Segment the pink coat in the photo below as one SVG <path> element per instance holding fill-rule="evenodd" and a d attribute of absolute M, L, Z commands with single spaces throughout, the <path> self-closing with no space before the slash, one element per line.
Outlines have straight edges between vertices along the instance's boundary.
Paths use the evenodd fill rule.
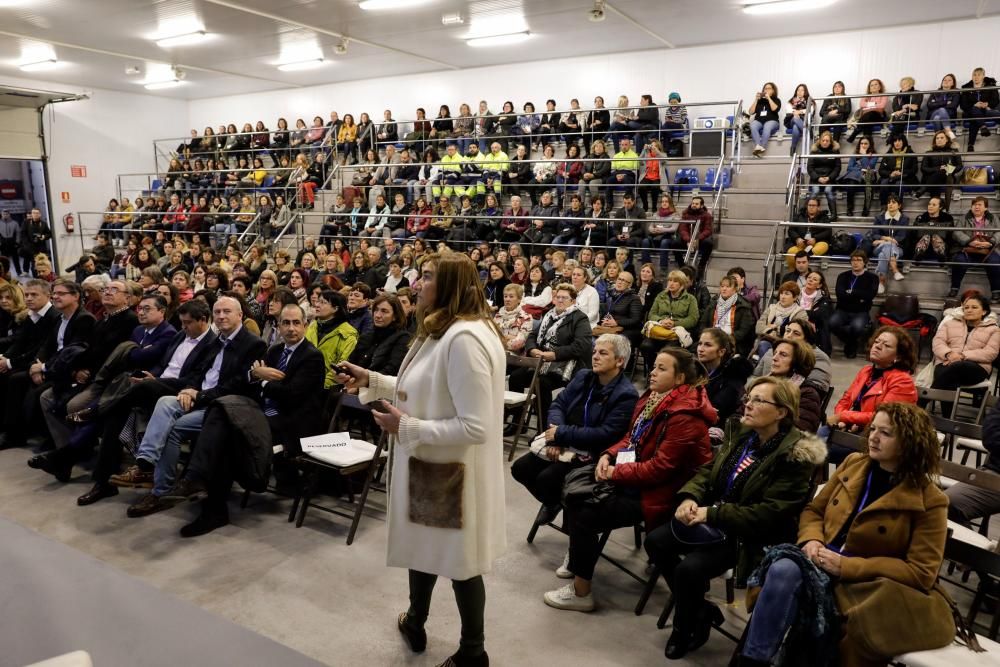
<path fill-rule="evenodd" d="M 965 321 L 960 318 L 944 320 L 940 325 L 933 340 L 933 352 L 937 362 L 943 362 L 949 352 L 963 353 L 966 360 L 978 363 L 989 373 L 992 369 L 992 364 L 1000 352 L 1000 331 L 994 318 L 990 316 L 971 332 L 968 331 Z"/>

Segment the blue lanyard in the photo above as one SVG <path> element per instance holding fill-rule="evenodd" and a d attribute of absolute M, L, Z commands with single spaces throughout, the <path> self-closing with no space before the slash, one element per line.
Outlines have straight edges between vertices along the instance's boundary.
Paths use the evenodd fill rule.
<path fill-rule="evenodd" d="M 754 432 L 748 439 L 743 449 L 739 458 L 734 466 L 732 471 L 729 476 L 727 483 L 726 492 L 727 496 L 731 490 L 739 473 L 738 472 L 742 464 L 746 459 L 750 449 L 756 442 L 757 436 Z"/>
<path fill-rule="evenodd" d="M 590 427 L 589 410 L 590 404 L 595 388 L 592 386 L 585 401 L 583 408 L 584 413 L 583 418 L 584 427 Z"/>

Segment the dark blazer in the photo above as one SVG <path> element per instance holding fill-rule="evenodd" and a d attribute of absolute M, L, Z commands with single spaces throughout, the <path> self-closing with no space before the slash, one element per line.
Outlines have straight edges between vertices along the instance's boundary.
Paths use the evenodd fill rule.
<path fill-rule="evenodd" d="M 26 371 L 34 361 L 38 358 L 41 346 L 50 336 L 54 336 L 60 320 L 60 313 L 54 307 L 50 307 L 48 311 L 35 324 L 29 317 L 25 318 L 15 331 L 12 342 L 5 355 L 11 364 L 11 371 Z"/>
<path fill-rule="evenodd" d="M 217 336 L 210 328 L 206 334 L 190 353 L 182 365 L 179 378 L 162 380 L 167 383 L 176 384 L 178 391 L 185 387 L 199 386 L 204 374 L 211 365 L 217 350 L 215 343 Z M 166 369 L 178 347 L 186 339 L 186 332 L 180 331 L 173 336 L 157 365 L 150 370 L 150 374 L 159 378 Z"/>
<path fill-rule="evenodd" d="M 103 318 L 95 322 L 89 341 L 89 349 L 79 366 L 94 373 L 100 368 L 114 349 L 123 342 L 131 340 L 131 336 L 138 323 L 137 315 L 132 309 L 126 308 L 125 310 Z"/>
<path fill-rule="evenodd" d="M 152 331 L 143 344 L 146 328 L 140 324 L 133 331 L 130 340 L 139 346 L 131 351 L 128 356 L 128 361 L 131 367 L 137 369 L 149 369 L 158 363 L 163 356 L 166 349 L 171 346 L 177 331 L 168 321 L 165 320 Z M 169 363 L 169 357 L 165 360 Z"/>
<path fill-rule="evenodd" d="M 408 350 L 411 332 L 405 328 L 401 330 L 393 330 L 379 340 L 376 340 L 377 329 L 361 334 L 355 347 L 349 358 L 349 362 L 360 366 L 366 369 L 385 375 L 396 376 Z"/>
<path fill-rule="evenodd" d="M 259 384 L 261 405 L 268 398 L 277 404 L 278 416 L 269 417 L 276 444 L 280 441 L 285 447 L 293 449 L 296 454 L 300 452 L 299 439 L 323 432 L 325 426 L 322 417 L 325 398 L 324 387 L 326 368 L 323 354 L 309 340 L 303 340 L 288 360 L 284 379 Z M 268 367 L 277 368 L 285 343 L 280 343 L 270 347 L 264 357 Z"/>
<path fill-rule="evenodd" d="M 82 343 L 89 344 L 96 323 L 95 318 L 80 305 L 72 315 L 65 330 L 63 344 L 65 346 Z M 49 336 L 42 345 L 37 358 L 44 362 L 54 357 L 58 349 L 58 333 L 61 315 L 54 307 L 50 312 L 55 312 L 56 320 Z"/>
<path fill-rule="evenodd" d="M 221 396 L 235 394 L 253 397 L 257 396 L 256 387 L 251 383 L 249 372 L 253 362 L 263 359 L 266 349 L 266 345 L 263 340 L 252 333 L 245 327 L 241 327 L 235 336 L 230 339 L 223 355 L 218 384 L 213 388 L 202 391 L 201 386 L 205 374 L 211 367 L 219 350 L 219 343 L 213 343 L 213 352 L 208 352 L 208 363 L 202 376 L 202 382 L 190 387 L 199 390 L 195 405 L 196 409 L 206 408 L 211 401 Z"/>

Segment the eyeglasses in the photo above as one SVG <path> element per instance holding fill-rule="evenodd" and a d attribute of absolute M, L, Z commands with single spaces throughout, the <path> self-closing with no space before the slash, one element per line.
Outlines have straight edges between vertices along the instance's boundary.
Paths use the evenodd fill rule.
<path fill-rule="evenodd" d="M 152 306 L 140 306 L 135 309 L 139 312 L 144 312 L 142 313 L 149 312 L 154 310 L 156 309 Z"/>
<path fill-rule="evenodd" d="M 754 396 L 747 399 L 746 403 L 749 405 L 754 405 L 767 404 L 771 405 L 775 407 L 780 407 L 777 403 L 763 399 L 759 397 Z"/>
<path fill-rule="evenodd" d="M 117 287 L 109 287 L 102 288 L 101 292 L 105 294 L 114 294 L 124 291 Z"/>

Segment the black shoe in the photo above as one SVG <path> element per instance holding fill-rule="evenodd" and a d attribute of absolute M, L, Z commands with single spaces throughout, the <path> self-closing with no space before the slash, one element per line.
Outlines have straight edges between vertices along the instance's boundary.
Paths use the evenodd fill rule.
<path fill-rule="evenodd" d="M 870 215 L 870 209 L 865 207 L 862 211 L 862 217 L 869 217 Z"/>
<path fill-rule="evenodd" d="M 203 511 L 201 515 L 193 522 L 184 526 L 180 530 L 181 537 L 188 538 L 200 536 L 211 532 L 217 529 L 229 524 L 228 512 L 220 513 L 213 512 L 211 513 Z"/>
<path fill-rule="evenodd" d="M 675 627 L 666 644 L 664 653 L 666 658 L 670 660 L 677 660 L 685 656 L 690 649 L 691 641 L 691 634 L 686 631 L 678 629 Z"/>
<path fill-rule="evenodd" d="M 416 628 L 408 622 L 408 614 L 404 612 L 399 615 L 397 622 L 398 631 L 403 635 L 412 651 L 416 653 L 420 653 L 424 652 L 426 648 L 427 638 L 426 631 L 422 628 Z"/>
<path fill-rule="evenodd" d="M 186 500 L 193 502 L 202 498 L 207 494 L 207 490 L 203 482 L 186 478 L 181 480 L 171 489 L 162 495 L 162 499 L 180 502 Z"/>
<path fill-rule="evenodd" d="M 56 450 L 52 452 L 35 456 L 28 460 L 27 464 L 30 468 L 41 470 L 52 475 L 59 481 L 63 483 L 68 483 L 72 476 L 72 470 L 74 462 L 73 458 L 65 454 L 61 454 L 62 450 Z"/>
<path fill-rule="evenodd" d="M 469 656 L 457 653 L 449 657 L 443 662 L 435 667 L 489 667 L 489 658 L 485 651 L 477 656 Z"/>
<path fill-rule="evenodd" d="M 118 488 L 109 484 L 96 483 L 90 491 L 78 497 L 77 502 L 78 506 L 85 506 L 93 504 L 102 499 L 119 495 Z"/>
<path fill-rule="evenodd" d="M 980 130 L 980 135 L 983 137 L 988 137 L 991 135 L 991 131 L 987 127 L 983 126 Z"/>
<path fill-rule="evenodd" d="M 772 661 L 761 661 L 749 658 L 742 655 L 738 655 L 736 663 L 737 667 L 770 667 Z"/>
<path fill-rule="evenodd" d="M 715 604 L 707 603 L 702 613 L 699 625 L 692 635 L 689 651 L 693 651 L 704 645 L 709 639 L 712 627 L 720 627 L 724 621 L 724 617 L 719 607 Z"/>
<path fill-rule="evenodd" d="M 949 289 L 948 294 L 948 298 L 953 298 L 958 296 L 959 289 L 954 287 L 953 287 Z"/>
<path fill-rule="evenodd" d="M 975 152 L 975 148 L 974 145 L 970 145 L 966 147 L 966 152 Z"/>

